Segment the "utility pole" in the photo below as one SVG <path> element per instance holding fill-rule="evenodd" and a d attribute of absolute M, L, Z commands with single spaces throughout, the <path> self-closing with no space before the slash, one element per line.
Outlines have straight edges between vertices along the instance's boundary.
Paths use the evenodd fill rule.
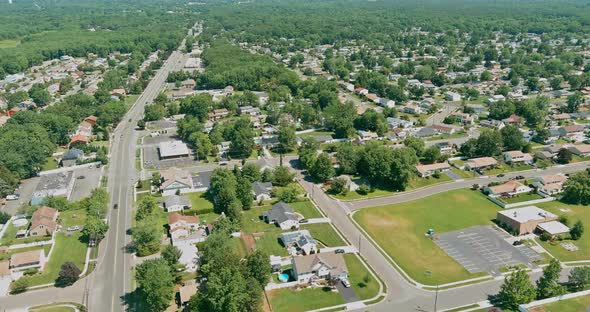
<path fill-rule="evenodd" d="M 437 312 L 437 306 L 438 294 L 439 290 L 439 286 L 437 283 L 437 286 L 435 296 L 434 308 L 434 312 Z"/>
<path fill-rule="evenodd" d="M 361 251 L 361 234 L 359 234 L 358 243 L 358 252 L 360 255 Z"/>

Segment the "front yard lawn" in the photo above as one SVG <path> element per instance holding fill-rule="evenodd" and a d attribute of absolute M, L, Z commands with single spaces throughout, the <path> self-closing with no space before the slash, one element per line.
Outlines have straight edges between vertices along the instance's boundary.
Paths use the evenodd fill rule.
<path fill-rule="evenodd" d="M 471 274 L 442 250 L 429 238 L 425 234 L 429 228 L 433 228 L 437 234 L 461 229 L 476 225 L 482 225 L 491 224 L 499 207 L 476 192 L 465 188 L 435 195 L 411 202 L 364 209 L 354 214 L 354 218 L 401 268 L 415 280 L 421 283 L 431 285 L 448 283 L 481 276 L 483 274 Z M 433 272 L 428 277 L 427 271 Z"/>
<path fill-rule="evenodd" d="M 407 188 L 406 187 L 406 191 L 409 191 L 432 185 L 439 183 L 452 181 L 452 179 L 445 174 L 441 172 L 438 178 L 432 177 L 424 178 L 416 177 L 411 180 Z"/>
<path fill-rule="evenodd" d="M 274 232 L 268 232 L 261 235 L 255 235 L 256 239 L 255 240 L 256 248 L 261 250 L 265 252 L 265 253 L 269 255 L 280 256 L 287 256 L 288 254 L 287 250 L 280 241 L 280 236 L 281 232 L 279 230 Z"/>
<path fill-rule="evenodd" d="M 338 292 L 334 292 L 329 289 L 316 288 L 310 289 L 312 288 L 298 290 L 287 288 L 283 289 L 278 289 L 267 292 L 268 297 L 273 310 L 275 311 L 288 312 L 300 312 L 318 309 L 338 305 L 345 303 L 343 298 Z"/>
<path fill-rule="evenodd" d="M 533 169 L 533 166 L 526 164 L 521 164 L 510 166 L 512 165 L 503 164 L 502 165 L 498 165 L 496 168 L 484 171 L 485 176 L 486 175 L 491 176 L 503 173 L 520 171 Z"/>
<path fill-rule="evenodd" d="M 309 231 L 312 236 L 316 241 L 320 242 L 327 247 L 336 247 L 343 246 L 347 245 L 329 223 L 318 223 L 312 224 L 302 225 L 301 228 Z"/>
<path fill-rule="evenodd" d="M 378 294 L 379 290 L 379 284 L 377 280 L 372 276 L 368 270 L 362 263 L 360 259 L 354 254 L 345 254 L 344 257 L 348 271 L 348 277 L 351 284 L 356 294 L 359 299 L 364 300 L 369 299 L 374 297 Z"/>
<path fill-rule="evenodd" d="M 312 218 L 321 218 L 323 217 L 319 211 L 314 205 L 311 201 L 307 200 L 298 202 L 288 204 L 291 205 L 295 211 L 303 215 L 303 217 L 307 219 Z"/>
<path fill-rule="evenodd" d="M 590 235 L 586 231 L 578 241 L 569 240 L 569 234 L 564 235 L 566 239 L 553 243 L 537 240 L 548 252 L 561 261 L 590 260 Z M 557 201 L 552 201 L 535 205 L 559 216 L 567 216 L 570 228 L 580 219 L 586 229 L 590 228 L 590 215 L 588 212 L 589 206 L 574 205 L 570 205 Z M 569 251 L 560 245 L 563 243 L 571 243 L 579 248 L 577 251 Z"/>
<path fill-rule="evenodd" d="M 280 228 L 273 224 L 269 224 L 260 218 L 261 214 L 271 208 L 270 206 L 255 206 L 250 209 L 242 212 L 242 232 L 247 234 L 251 234 L 261 232 L 267 232 L 280 231 Z"/>
<path fill-rule="evenodd" d="M 41 171 L 46 171 L 56 169 L 60 166 L 59 165 L 53 156 L 48 156 L 44 164 L 42 166 Z"/>
<path fill-rule="evenodd" d="M 55 246 L 50 259 L 46 265 L 43 273 L 34 276 L 28 277 L 31 286 L 54 283 L 57 278 L 62 265 L 67 261 L 72 261 L 82 271 L 84 267 L 87 245 L 87 244 L 81 241 L 81 232 L 75 232 L 69 235 L 62 233 L 58 233 L 55 238 Z"/>
<path fill-rule="evenodd" d="M 463 170 L 453 167 L 451 167 L 451 171 L 460 177 L 464 179 L 474 178 L 476 176 L 473 172 L 465 170 Z"/>

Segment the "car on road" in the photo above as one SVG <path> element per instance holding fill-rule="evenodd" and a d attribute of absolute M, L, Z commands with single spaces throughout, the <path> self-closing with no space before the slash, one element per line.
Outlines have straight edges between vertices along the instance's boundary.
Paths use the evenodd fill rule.
<path fill-rule="evenodd" d="M 118 204 L 114 204 L 113 207 L 113 209 L 118 209 Z"/>
<path fill-rule="evenodd" d="M 515 177 L 517 178 L 515 179 L 520 180 L 525 179 L 525 177 L 521 175 L 519 175 Z"/>
<path fill-rule="evenodd" d="M 18 200 L 20 198 L 19 194 L 11 194 L 6 196 L 6 200 Z"/>
<path fill-rule="evenodd" d="M 336 249 L 334 252 L 337 254 L 345 253 L 345 250 L 343 249 Z"/>
<path fill-rule="evenodd" d="M 515 241 L 513 242 L 513 246 L 518 246 L 523 244 L 524 243 L 520 240 Z"/>
<path fill-rule="evenodd" d="M 505 176 L 505 174 L 498 174 L 497 177 L 500 178 Z"/>
<path fill-rule="evenodd" d="M 77 179 L 83 179 L 87 178 L 83 175 L 79 176 L 78 175 Z"/>
<path fill-rule="evenodd" d="M 349 279 L 342 279 L 341 281 L 344 287 L 349 288 L 351 287 L 351 285 L 349 281 L 347 280 Z"/>

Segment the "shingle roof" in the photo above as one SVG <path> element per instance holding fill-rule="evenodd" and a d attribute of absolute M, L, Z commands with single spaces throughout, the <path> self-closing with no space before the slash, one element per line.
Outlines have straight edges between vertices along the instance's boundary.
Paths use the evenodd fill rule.
<path fill-rule="evenodd" d="M 279 223 L 279 224 L 285 221 L 290 220 L 298 220 L 297 216 L 294 212 L 293 208 L 289 205 L 283 202 L 279 202 L 272 205 L 271 209 L 263 213 L 263 214 L 269 221 L 273 221 Z"/>

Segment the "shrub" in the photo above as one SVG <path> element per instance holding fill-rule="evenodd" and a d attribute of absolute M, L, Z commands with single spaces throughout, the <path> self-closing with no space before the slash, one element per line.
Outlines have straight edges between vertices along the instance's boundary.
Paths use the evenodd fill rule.
<path fill-rule="evenodd" d="M 550 238 L 552 238 L 550 234 L 546 232 L 543 232 L 540 237 L 541 240 L 544 241 L 548 241 L 552 239 Z"/>
<path fill-rule="evenodd" d="M 25 292 L 29 286 L 29 280 L 25 278 L 20 278 L 12 283 L 10 286 L 10 293 L 13 294 L 17 294 Z"/>
<path fill-rule="evenodd" d="M 24 275 L 28 275 L 28 276 L 37 274 L 40 271 L 36 268 L 29 268 L 31 269 L 27 269 L 24 271 Z"/>
<path fill-rule="evenodd" d="M 357 190 L 357 194 L 358 193 L 361 195 L 367 195 L 370 191 L 370 187 L 368 185 L 364 184 L 361 184 Z"/>

